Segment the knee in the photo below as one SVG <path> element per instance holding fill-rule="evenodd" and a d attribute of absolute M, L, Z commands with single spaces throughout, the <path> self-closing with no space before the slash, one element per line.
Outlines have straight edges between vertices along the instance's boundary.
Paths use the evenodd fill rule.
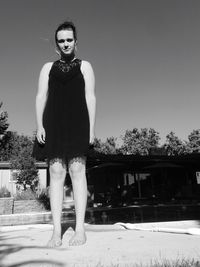
<path fill-rule="evenodd" d="M 63 179 L 61 178 L 65 177 L 66 173 L 66 170 L 59 164 L 55 164 L 57 163 L 53 164 L 50 166 L 50 174 L 52 178 Z"/>
<path fill-rule="evenodd" d="M 84 165 L 78 164 L 74 164 L 74 165 L 69 167 L 69 173 L 72 179 L 73 178 L 77 178 L 81 176 L 85 173 L 85 169 Z"/>

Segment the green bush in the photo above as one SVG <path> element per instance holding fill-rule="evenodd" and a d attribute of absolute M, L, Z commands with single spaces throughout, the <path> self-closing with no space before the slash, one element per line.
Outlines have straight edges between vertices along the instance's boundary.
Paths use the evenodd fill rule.
<path fill-rule="evenodd" d="M 1 188 L 0 189 L 0 198 L 12 197 L 11 196 L 11 194 L 8 189 L 4 186 Z"/>
<path fill-rule="evenodd" d="M 48 189 L 43 189 L 39 195 L 31 189 L 30 188 L 26 190 L 18 190 L 14 197 L 14 200 L 36 200 L 42 204 L 46 210 L 50 210 L 50 200 L 48 194 Z"/>
<path fill-rule="evenodd" d="M 26 190 L 18 191 L 14 197 L 15 200 L 36 200 L 37 198 L 37 197 L 36 193 L 31 190 L 32 189 L 28 189 Z"/>
<path fill-rule="evenodd" d="M 43 189 L 38 198 L 39 202 L 43 204 L 46 210 L 50 210 L 50 200 L 48 192 L 48 187 L 47 189 Z"/>
<path fill-rule="evenodd" d="M 38 170 L 35 164 L 35 160 L 32 156 L 33 142 L 29 137 L 16 135 L 16 150 L 14 154 L 12 156 L 10 160 L 11 162 L 11 166 L 12 170 L 17 172 L 16 173 L 17 185 L 21 186 L 25 191 L 30 188 L 31 189 L 36 192 L 37 190 L 39 178 L 38 175 Z"/>

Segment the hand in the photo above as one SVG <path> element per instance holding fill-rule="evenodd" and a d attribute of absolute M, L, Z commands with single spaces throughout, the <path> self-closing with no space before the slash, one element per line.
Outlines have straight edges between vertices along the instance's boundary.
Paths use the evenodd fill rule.
<path fill-rule="evenodd" d="M 37 136 L 36 134 L 37 138 L 37 139 L 40 144 L 44 144 L 45 142 L 45 130 L 42 126 L 41 128 L 38 128 L 37 131 Z"/>

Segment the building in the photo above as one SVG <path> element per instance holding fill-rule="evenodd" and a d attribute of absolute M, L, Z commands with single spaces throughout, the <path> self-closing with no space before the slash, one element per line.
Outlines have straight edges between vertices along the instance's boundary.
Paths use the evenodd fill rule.
<path fill-rule="evenodd" d="M 15 176 L 16 171 L 11 169 L 11 164 L 8 162 L 0 162 L 0 188 L 5 187 L 6 187 L 11 194 L 12 197 L 16 192 L 16 174 Z M 39 185 L 41 189 L 46 188 L 47 186 L 47 167 L 46 163 L 42 162 L 37 162 L 36 165 L 38 170 L 39 180 Z"/>
<path fill-rule="evenodd" d="M 127 204 L 132 204 L 139 201 L 155 201 L 156 200 L 160 202 L 181 201 L 200 201 L 200 154 L 189 154 L 187 155 L 176 156 L 156 155 L 145 156 L 127 155 L 99 155 L 88 160 L 88 184 L 93 186 L 94 198 L 95 202 L 107 201 L 106 198 L 112 199 L 117 197 L 119 202 L 127 202 Z M 112 201 L 116 203 L 116 199 Z"/>
<path fill-rule="evenodd" d="M 93 202 L 105 205 L 111 203 L 114 205 L 118 203 L 125 204 L 131 204 L 137 201 L 159 200 L 160 201 L 185 200 L 198 200 L 200 195 L 200 154 L 192 154 L 177 156 L 155 155 L 146 156 L 130 155 L 110 155 L 96 154 L 89 157 L 87 161 L 87 175 L 89 195 Z M 15 171 L 12 171 L 8 162 L 0 162 L 0 188 L 5 187 L 10 191 L 12 195 L 16 193 L 16 186 Z M 49 184 L 49 176 L 48 167 L 45 162 L 36 162 L 39 173 L 39 185 L 40 189 L 46 188 Z M 71 196 L 71 190 L 69 190 L 71 182 L 67 173 L 66 182 L 67 191 Z"/>

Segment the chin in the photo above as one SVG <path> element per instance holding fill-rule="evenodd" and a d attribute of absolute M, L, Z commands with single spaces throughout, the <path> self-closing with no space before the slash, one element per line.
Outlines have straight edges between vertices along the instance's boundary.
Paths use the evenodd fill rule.
<path fill-rule="evenodd" d="M 62 54 L 61 57 L 69 57 L 74 56 L 74 51 L 64 52 L 62 50 Z"/>
<path fill-rule="evenodd" d="M 70 50 L 72 51 L 66 51 L 68 52 L 63 51 L 63 54 L 66 55 L 70 55 L 74 53 L 74 51 Z"/>

